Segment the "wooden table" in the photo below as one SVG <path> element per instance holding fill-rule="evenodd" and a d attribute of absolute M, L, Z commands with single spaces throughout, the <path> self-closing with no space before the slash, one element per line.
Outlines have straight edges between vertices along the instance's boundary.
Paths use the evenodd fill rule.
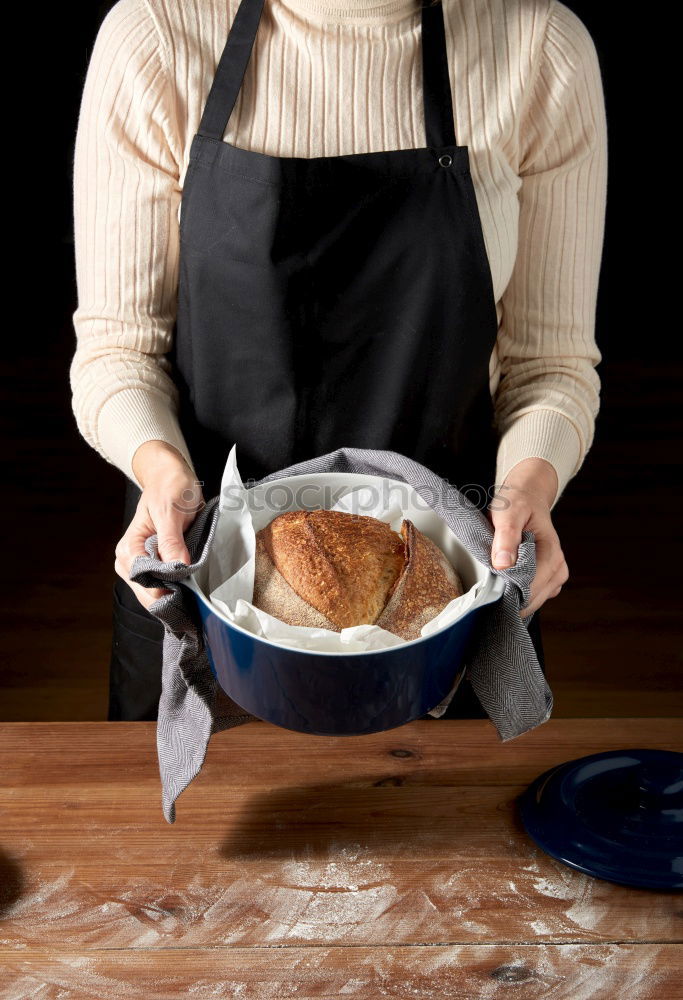
<path fill-rule="evenodd" d="M 681 748 L 681 719 L 560 719 L 503 745 L 489 721 L 424 720 L 378 735 L 348 738 L 310 737 L 256 721 L 213 737 L 204 770 L 178 801 L 176 824 L 168 826 L 161 813 L 154 723 L 17 723 L 0 725 L 1 890 L 0 964 L 5 970 L 2 1000 L 57 1000 L 269 998 L 411 998 L 599 1000 L 674 1000 L 683 996 L 682 895 L 621 887 L 583 875 L 549 858 L 525 835 L 514 799 L 537 774 L 551 766 L 589 753 L 627 747 Z"/>

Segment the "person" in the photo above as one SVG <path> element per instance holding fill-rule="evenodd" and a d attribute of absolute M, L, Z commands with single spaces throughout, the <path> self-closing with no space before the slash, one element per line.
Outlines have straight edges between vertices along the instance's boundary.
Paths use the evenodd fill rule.
<path fill-rule="evenodd" d="M 597 51 L 583 21 L 559 0 L 241 0 L 228 1 L 117 0 L 100 25 L 85 77 L 74 152 L 74 227 L 78 304 L 73 316 L 77 344 L 70 369 L 73 413 L 84 440 L 126 476 L 122 534 L 115 549 L 109 719 L 155 719 L 160 687 L 162 624 L 146 609 L 165 592 L 129 581 L 130 566 L 149 535 L 157 533 L 161 558 L 190 560 L 183 536 L 204 500 L 219 491 L 222 467 L 233 442 L 244 481 L 342 446 L 390 448 L 422 462 L 455 485 L 483 488 L 493 529 L 492 566 L 513 565 L 524 528 L 535 532 L 537 564 L 529 605 L 522 610 L 543 666 L 538 608 L 559 594 L 570 575 L 551 512 L 591 447 L 600 398 L 595 312 L 604 230 L 607 164 L 605 109 Z M 444 717 L 484 714 L 465 682 Z"/>

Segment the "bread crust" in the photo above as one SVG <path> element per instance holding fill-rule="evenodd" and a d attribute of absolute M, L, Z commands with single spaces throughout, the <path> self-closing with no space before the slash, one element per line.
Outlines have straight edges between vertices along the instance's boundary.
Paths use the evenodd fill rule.
<path fill-rule="evenodd" d="M 256 538 L 254 591 L 251 604 L 288 624 L 300 627 L 323 628 L 339 631 L 335 624 L 314 607 L 302 599 L 293 589 L 274 565 L 266 549 L 261 533 L 257 531 Z"/>
<path fill-rule="evenodd" d="M 410 520 L 404 519 L 400 529 L 405 543 L 405 561 L 403 571 L 398 579 L 376 624 L 407 640 L 418 638 L 423 625 L 439 614 L 450 601 L 464 593 L 462 582 L 454 568 L 440 548 L 427 536 L 420 532 Z"/>
<path fill-rule="evenodd" d="M 464 590 L 459 576 L 441 549 L 408 519 L 403 519 L 400 536 L 385 522 L 373 517 L 323 509 L 289 511 L 278 516 L 256 534 L 256 562 L 253 604 L 289 624 L 310 627 L 324 627 L 336 631 L 361 624 L 376 624 L 407 640 L 419 637 L 421 628 Z"/>
<path fill-rule="evenodd" d="M 404 544 L 400 536 L 387 524 L 375 518 L 338 511 L 319 509 L 290 511 L 278 516 L 259 532 L 271 561 L 293 590 L 339 628 L 366 623 L 373 624 L 382 610 L 404 563 Z"/>

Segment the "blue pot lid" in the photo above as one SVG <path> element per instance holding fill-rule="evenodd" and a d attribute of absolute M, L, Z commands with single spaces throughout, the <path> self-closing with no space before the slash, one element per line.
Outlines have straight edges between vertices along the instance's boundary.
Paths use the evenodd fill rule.
<path fill-rule="evenodd" d="M 595 877 L 623 885 L 662 890 L 683 888 L 683 753 L 652 749 L 624 749 L 581 757 L 550 769 L 537 777 L 517 800 L 523 823 L 529 835 L 550 856 L 573 868 Z"/>

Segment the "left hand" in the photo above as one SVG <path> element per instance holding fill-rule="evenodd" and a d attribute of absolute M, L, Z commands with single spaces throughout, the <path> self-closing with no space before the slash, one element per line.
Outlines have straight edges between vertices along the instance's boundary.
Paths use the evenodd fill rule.
<path fill-rule="evenodd" d="M 534 458 L 517 463 L 505 478 L 504 484 L 497 488 L 492 503 L 494 509 L 486 508 L 495 531 L 492 547 L 492 565 L 503 570 L 515 564 L 523 529 L 534 531 L 536 546 L 536 573 L 531 585 L 529 604 L 519 612 L 523 619 L 541 607 L 548 598 L 556 597 L 569 576 L 567 564 L 561 548 L 559 538 L 552 523 L 550 508 L 557 493 L 557 475 L 552 465 L 544 459 Z M 512 558 L 506 562 L 500 555 L 501 551 L 510 553 Z"/>

